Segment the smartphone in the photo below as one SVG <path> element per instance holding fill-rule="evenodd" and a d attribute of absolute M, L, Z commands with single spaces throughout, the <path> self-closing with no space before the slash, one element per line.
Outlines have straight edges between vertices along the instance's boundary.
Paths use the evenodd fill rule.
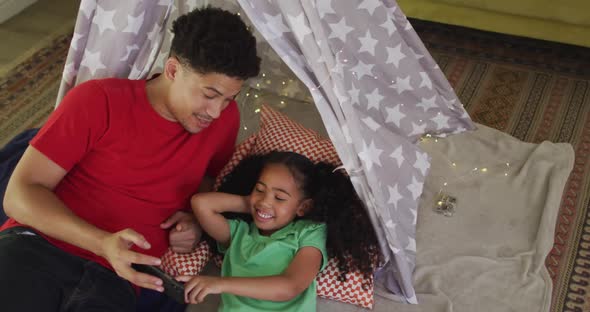
<path fill-rule="evenodd" d="M 158 267 L 149 265 L 139 264 L 133 264 L 132 267 L 137 271 L 155 276 L 159 278 L 163 281 L 164 293 L 168 296 L 172 298 L 179 303 L 186 304 L 184 297 L 184 284 L 176 280 Z"/>

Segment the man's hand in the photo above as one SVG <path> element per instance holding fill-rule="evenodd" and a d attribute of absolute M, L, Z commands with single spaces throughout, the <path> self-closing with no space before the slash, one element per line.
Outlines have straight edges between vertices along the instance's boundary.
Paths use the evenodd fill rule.
<path fill-rule="evenodd" d="M 208 294 L 219 294 L 223 292 L 223 281 L 221 277 L 207 276 L 179 276 L 175 279 L 182 282 L 186 282 L 185 287 L 185 302 L 193 304 L 198 303 L 202 303 Z"/>
<path fill-rule="evenodd" d="M 149 274 L 141 273 L 136 271 L 131 268 L 132 263 L 152 265 L 160 265 L 160 260 L 159 258 L 135 252 L 129 249 L 135 244 L 143 249 L 148 249 L 152 247 L 142 235 L 130 229 L 126 229 L 119 232 L 113 233 L 103 238 L 101 244 L 101 256 L 109 262 L 117 274 L 121 277 L 140 287 L 147 288 L 162 292 L 164 290 L 162 286 L 162 280 Z"/>
<path fill-rule="evenodd" d="M 197 243 L 200 241 L 202 234 L 202 230 L 193 214 L 191 213 L 181 211 L 177 211 L 164 222 L 161 224 L 161 228 L 166 229 L 170 229 L 169 234 L 169 241 L 172 251 L 179 253 L 187 253 L 192 252 Z"/>

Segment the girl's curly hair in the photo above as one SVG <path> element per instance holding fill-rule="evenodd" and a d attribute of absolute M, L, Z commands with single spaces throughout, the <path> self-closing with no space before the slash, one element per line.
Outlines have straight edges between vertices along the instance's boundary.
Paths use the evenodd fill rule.
<path fill-rule="evenodd" d="M 218 8 L 207 7 L 198 9 L 179 17 L 174 22 L 172 28 L 174 35 L 171 45 L 171 55 L 176 57 L 183 63 L 190 66 L 194 70 L 202 74 L 211 73 L 218 73 L 244 80 L 258 75 L 260 68 L 260 59 L 257 55 L 255 38 L 238 15 Z"/>
<path fill-rule="evenodd" d="M 314 164 L 306 157 L 293 152 L 272 152 L 268 154 L 250 156 L 245 158 L 227 175 L 223 179 L 218 191 L 242 195 L 250 194 L 264 166 L 268 164 L 282 164 L 289 168 L 305 197 L 313 199 L 313 207 L 303 218 L 325 223 L 327 227 L 327 247 L 330 258 L 336 258 L 340 272 L 339 280 L 346 281 L 346 273 L 357 270 L 363 273 L 365 279 L 363 286 L 367 286 L 380 257 L 376 235 L 368 216 L 363 203 L 356 194 L 349 177 L 339 170 L 334 172 L 335 166 L 322 162 Z M 250 215 L 236 214 L 226 214 L 228 218 L 240 218 L 248 221 L 252 220 Z"/>

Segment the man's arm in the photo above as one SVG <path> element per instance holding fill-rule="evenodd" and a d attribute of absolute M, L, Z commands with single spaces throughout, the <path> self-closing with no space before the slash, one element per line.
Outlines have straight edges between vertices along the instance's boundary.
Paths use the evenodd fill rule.
<path fill-rule="evenodd" d="M 4 205 L 7 215 L 23 224 L 31 226 L 49 236 L 87 250 L 107 259 L 120 276 L 140 286 L 155 289 L 161 288 L 161 280 L 148 275 L 131 270 L 130 263 L 159 264 L 159 259 L 129 250 L 130 243 L 149 250 L 149 244 L 142 235 L 129 229 L 115 233 L 111 233 L 101 230 L 75 215 L 53 192 L 58 183 L 63 179 L 67 172 L 32 146 L 29 146 L 18 163 L 9 181 L 4 199 Z"/>

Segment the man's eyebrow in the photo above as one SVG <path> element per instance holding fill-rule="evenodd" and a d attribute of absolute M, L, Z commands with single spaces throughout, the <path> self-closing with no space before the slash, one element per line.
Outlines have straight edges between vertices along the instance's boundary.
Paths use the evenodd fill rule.
<path fill-rule="evenodd" d="M 218 90 L 213 87 L 211 87 L 205 86 L 207 87 L 203 87 L 214 92 L 221 96 L 223 96 L 223 94 Z M 238 96 L 237 95 L 241 92 L 241 89 L 239 92 L 234 95 L 229 98 L 234 99 Z"/>

